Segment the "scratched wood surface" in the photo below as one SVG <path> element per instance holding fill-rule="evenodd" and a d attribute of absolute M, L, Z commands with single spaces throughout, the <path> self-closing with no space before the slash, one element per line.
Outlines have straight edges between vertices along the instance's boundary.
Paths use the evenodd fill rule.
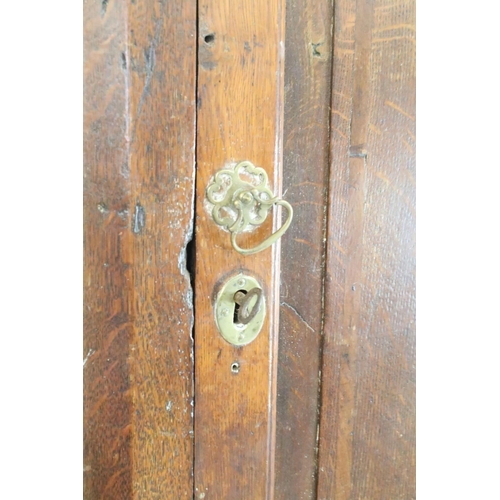
<path fill-rule="evenodd" d="M 255 255 L 242 256 L 232 248 L 229 235 L 215 224 L 204 205 L 205 191 L 212 176 L 220 169 L 243 160 L 248 160 L 265 169 L 274 193 L 279 193 L 282 114 L 282 37 L 284 18 L 281 2 L 237 0 L 224 2 L 210 0 L 199 3 L 199 52 L 197 146 L 196 259 L 195 313 L 195 499 L 257 499 L 272 498 L 274 454 L 275 371 L 276 367 L 278 283 L 279 277 L 278 244 Z M 267 304 L 266 320 L 259 336 L 250 344 L 237 348 L 223 340 L 216 327 L 213 308 L 216 294 L 225 281 L 243 270 L 258 279 L 263 288 Z M 273 230 L 270 217 L 263 227 L 241 238 L 240 245 L 244 247 L 254 246 Z M 232 362 L 240 363 L 240 373 L 231 373 Z"/>
<path fill-rule="evenodd" d="M 193 386 L 191 333 L 193 318 L 190 283 L 186 267 L 186 246 L 190 238 L 193 218 L 195 126 L 196 2 L 176 3 L 150 0 L 139 2 L 103 1 L 84 2 L 84 237 L 85 244 L 84 306 L 84 499 L 175 499 L 192 497 L 193 442 L 192 411 Z"/>
<path fill-rule="evenodd" d="M 413 0 L 336 0 L 335 5 L 331 153 L 332 163 L 329 189 L 322 397 L 319 449 L 319 470 L 318 499 L 352 500 L 365 499 L 415 499 L 415 135 L 415 5 Z"/>
<path fill-rule="evenodd" d="M 332 2 L 324 0 L 288 0 L 286 8 L 286 33 L 283 171 L 283 190 L 294 209 L 294 221 L 282 243 L 280 303 L 280 325 L 277 394 L 276 482 L 275 499 L 316 499 L 316 463 L 322 316 L 325 215 L 329 167 L 329 136 L 332 48 Z"/>
<path fill-rule="evenodd" d="M 125 25 L 126 7 L 118 3 L 105 19 L 97 2 L 84 4 L 84 237 L 84 458 L 84 498 L 89 500 L 101 498 L 132 497 L 132 467 L 130 429 L 132 409 L 127 361 L 129 349 L 129 340 L 133 334 L 131 303 L 132 295 L 128 282 L 132 277 L 130 244 L 132 237 L 128 217 L 121 209 L 130 209 L 130 183 L 120 172 L 120 167 L 128 162 L 128 157 L 124 132 L 126 128 L 126 82 L 121 66 L 120 55 L 126 46 L 127 33 Z M 117 339 L 113 342 L 113 336 L 118 333 Z"/>

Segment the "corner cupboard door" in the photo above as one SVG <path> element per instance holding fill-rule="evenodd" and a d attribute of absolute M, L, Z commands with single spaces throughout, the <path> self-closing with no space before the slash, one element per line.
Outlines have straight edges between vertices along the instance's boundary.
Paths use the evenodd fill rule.
<path fill-rule="evenodd" d="M 413 0 L 234 0 L 84 1 L 84 274 L 84 499 L 265 499 L 374 500 L 415 498 L 415 6 Z"/>

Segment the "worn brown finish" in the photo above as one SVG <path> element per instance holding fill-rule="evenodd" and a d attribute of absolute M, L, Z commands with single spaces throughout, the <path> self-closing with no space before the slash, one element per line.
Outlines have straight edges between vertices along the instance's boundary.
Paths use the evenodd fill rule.
<path fill-rule="evenodd" d="M 282 87 L 282 25 L 284 21 L 281 2 L 239 0 L 228 2 L 210 0 L 199 3 L 199 53 L 197 143 L 197 185 L 195 321 L 195 499 L 241 498 L 256 499 L 272 498 L 274 455 L 275 385 L 278 297 L 276 293 L 279 277 L 279 244 L 254 255 L 242 256 L 232 248 L 228 234 L 215 224 L 204 205 L 205 191 L 210 179 L 219 169 L 246 159 L 267 170 L 274 193 L 280 192 Z M 213 309 L 216 293 L 228 278 L 237 274 L 243 269 L 262 283 L 267 305 L 267 315 L 262 331 L 254 341 L 246 346 L 237 348 L 224 341 L 216 327 Z M 241 237 L 241 247 L 251 247 L 260 242 L 272 230 L 270 217 L 264 226 L 251 234 Z M 239 374 L 232 374 L 230 367 L 236 360 L 241 366 Z"/>
<path fill-rule="evenodd" d="M 119 2 L 107 16 L 101 14 L 101 7 L 98 2 L 86 2 L 84 6 L 84 113 L 84 256 L 85 260 L 84 295 L 84 499 L 89 500 L 104 498 L 130 498 L 132 493 L 131 426 L 132 405 L 128 366 L 129 342 L 133 335 L 133 323 L 131 307 L 132 293 L 128 283 L 132 278 L 132 255 L 129 217 L 121 210 L 130 209 L 130 182 L 120 172 L 121 165 L 127 165 L 128 157 L 124 132 L 126 128 L 126 79 L 120 64 L 120 55 L 126 46 L 126 7 Z"/>
<path fill-rule="evenodd" d="M 280 303 L 280 328 L 278 370 L 276 469 L 275 499 L 316 499 L 316 449 L 318 417 L 323 291 L 324 240 L 329 166 L 329 132 L 331 87 L 332 33 L 333 12 L 332 2 L 320 0 L 299 0 L 287 2 L 286 23 L 285 104 L 284 113 L 283 189 L 295 212 L 295 220 L 282 244 Z"/>
<path fill-rule="evenodd" d="M 331 154 L 332 160 L 329 207 L 321 420 L 320 433 L 318 499 L 415 499 L 415 274 L 415 153 L 415 6 L 412 0 L 389 1 L 385 0 L 338 0 L 335 4 Z"/>
<path fill-rule="evenodd" d="M 85 1 L 84 188 L 85 285 L 84 392 L 84 499 L 261 499 L 378 500 L 415 498 L 415 241 L 415 0 L 288 0 L 285 26 L 284 0 L 183 1 Z M 217 170 L 247 159 L 268 172 L 272 189 L 290 202 L 296 211 L 292 225 L 279 243 L 257 255 L 242 256 L 231 247 L 229 235 L 214 223 L 204 203 L 205 189 Z M 216 294 L 225 281 L 241 271 L 254 276 L 262 283 L 268 311 L 262 332 L 251 344 L 236 349 L 218 334 L 213 311 Z M 195 148 L 197 157 L 196 197 L 195 314 L 186 256 L 193 227 L 195 183 Z M 260 229 L 237 238 L 242 247 L 254 246 L 279 226 L 279 209 Z M 234 361 L 241 365 L 238 374 L 230 371 Z"/>
<path fill-rule="evenodd" d="M 171 498 L 192 498 L 193 437 L 192 432 L 192 347 L 191 332 L 193 317 L 189 277 L 186 271 L 186 246 L 190 238 L 193 216 L 195 120 L 196 2 L 190 1 L 181 4 L 149 0 L 141 2 L 85 2 L 84 188 L 85 284 L 84 389 L 84 499 Z"/>

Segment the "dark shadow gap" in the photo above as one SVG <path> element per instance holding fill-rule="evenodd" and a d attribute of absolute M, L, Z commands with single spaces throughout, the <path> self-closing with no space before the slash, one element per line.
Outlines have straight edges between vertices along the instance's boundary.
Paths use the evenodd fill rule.
<path fill-rule="evenodd" d="M 197 198 L 197 148 L 198 138 L 197 129 L 199 102 L 199 47 L 200 43 L 199 39 L 200 35 L 199 24 L 199 1 L 196 1 L 195 37 L 196 43 L 195 68 L 195 101 L 196 103 L 194 115 L 194 164 L 193 187 L 194 191 L 193 202 L 193 213 L 192 238 L 186 246 L 186 267 L 189 273 L 192 293 L 192 310 L 193 320 L 191 336 L 192 340 L 192 417 L 191 421 L 192 425 L 192 466 L 191 470 L 192 480 L 192 498 L 196 499 L 196 478 L 195 471 L 196 455 L 195 414 L 196 402 L 195 393 L 196 389 L 195 366 L 196 360 L 195 353 L 196 331 L 195 333 L 196 317 L 196 260 Z"/>

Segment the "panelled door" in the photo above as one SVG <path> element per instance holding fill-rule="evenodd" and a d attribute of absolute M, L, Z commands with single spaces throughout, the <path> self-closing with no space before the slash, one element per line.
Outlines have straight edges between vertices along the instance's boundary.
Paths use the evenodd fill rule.
<path fill-rule="evenodd" d="M 89 0 L 84 3 L 84 458 L 84 499 L 248 499 L 395 500 L 415 497 L 415 0 Z"/>

